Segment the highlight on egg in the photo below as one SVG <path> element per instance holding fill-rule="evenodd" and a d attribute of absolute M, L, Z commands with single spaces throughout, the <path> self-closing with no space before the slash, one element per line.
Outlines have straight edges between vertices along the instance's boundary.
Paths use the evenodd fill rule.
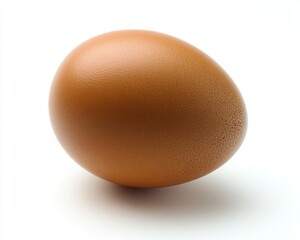
<path fill-rule="evenodd" d="M 237 151 L 245 136 L 247 121 L 245 104 L 238 89 L 227 73 L 214 61 L 199 49 L 177 38 L 157 32 L 138 30 L 123 30 L 103 34 L 90 39 L 75 48 L 63 61 L 56 74 L 51 87 L 49 99 L 49 112 L 52 125 L 58 140 L 69 155 L 81 166 L 97 176 L 114 183 L 131 187 L 145 188 L 164 187 L 184 183 L 206 175 L 221 166 Z"/>

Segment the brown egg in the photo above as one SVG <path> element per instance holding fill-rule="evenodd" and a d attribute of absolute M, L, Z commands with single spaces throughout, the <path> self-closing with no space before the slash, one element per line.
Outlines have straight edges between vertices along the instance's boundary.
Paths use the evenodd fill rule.
<path fill-rule="evenodd" d="M 147 188 L 168 186 L 182 183 L 196 179 L 209 173 L 222 165 L 233 155 L 240 145 L 246 132 L 246 112 L 243 100 L 236 86 L 227 74 L 214 61 L 201 51 L 185 42 L 164 34 L 148 31 L 129 30 L 131 31 L 116 31 L 95 37 L 83 43 L 70 53 L 59 68 L 52 85 L 49 104 L 51 121 L 57 137 L 63 147 L 76 162 L 92 173 L 111 182 L 127 186 Z"/>

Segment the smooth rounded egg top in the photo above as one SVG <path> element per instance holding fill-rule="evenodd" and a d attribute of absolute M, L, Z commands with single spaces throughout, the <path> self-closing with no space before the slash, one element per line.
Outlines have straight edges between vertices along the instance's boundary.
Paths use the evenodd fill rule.
<path fill-rule="evenodd" d="M 244 102 L 235 84 L 219 65 L 201 51 L 185 42 L 164 34 L 148 31 L 131 30 L 127 31 L 117 31 L 97 36 L 85 42 L 73 50 L 65 59 L 58 70 L 52 85 L 49 101 L 50 116 L 53 128 L 58 139 L 69 155 L 83 167 L 99 177 L 118 184 L 134 187 L 160 187 L 178 184 L 199 178 L 218 168 L 234 154 L 243 140 L 246 130 L 246 112 Z"/>

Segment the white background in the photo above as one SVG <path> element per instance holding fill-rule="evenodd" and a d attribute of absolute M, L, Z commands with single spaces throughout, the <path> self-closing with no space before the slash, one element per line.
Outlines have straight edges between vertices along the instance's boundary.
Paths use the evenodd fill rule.
<path fill-rule="evenodd" d="M 300 1 L 282 0 L 235 1 L 231 0 L 185 1 L 74 1 L 5 0 L 1 2 L 1 102 L 1 146 L 0 178 L 1 185 L 0 240 L 39 239 L 106 239 L 138 240 L 151 239 L 187 239 L 300 240 L 300 150 L 300 8 Z M 179 186 L 149 191 L 126 190 L 96 178 L 78 166 L 64 151 L 55 138 L 48 116 L 48 96 L 50 85 L 56 70 L 63 59 L 71 50 L 83 41 L 98 34 L 119 29 L 145 29 L 159 31 L 178 37 L 200 48 L 218 62 L 233 78 L 243 95 L 248 109 L 249 124 L 247 136 L 241 148 L 227 164 L 204 178 Z"/>

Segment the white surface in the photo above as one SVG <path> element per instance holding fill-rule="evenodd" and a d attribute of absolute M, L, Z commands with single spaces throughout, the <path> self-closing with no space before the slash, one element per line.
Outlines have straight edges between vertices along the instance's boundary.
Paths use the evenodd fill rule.
<path fill-rule="evenodd" d="M 300 240 L 300 176 L 299 172 L 300 100 L 299 88 L 300 74 L 299 68 L 300 60 L 300 1 L 231 1 L 129 1 L 64 1 L 4 0 L 1 7 L 1 143 L 1 209 L 0 240 L 32 239 L 106 239 L 138 240 L 151 239 L 229 239 Z M 160 31 L 183 39 L 203 50 L 217 61 L 233 78 L 243 94 L 248 109 L 249 125 L 246 140 L 236 155 L 224 166 L 202 179 L 175 187 L 148 191 L 125 190 L 96 178 L 79 167 L 62 149 L 55 138 L 49 122 L 47 105 L 49 88 L 55 71 L 68 52 L 88 38 L 108 31 L 129 28 Z"/>

